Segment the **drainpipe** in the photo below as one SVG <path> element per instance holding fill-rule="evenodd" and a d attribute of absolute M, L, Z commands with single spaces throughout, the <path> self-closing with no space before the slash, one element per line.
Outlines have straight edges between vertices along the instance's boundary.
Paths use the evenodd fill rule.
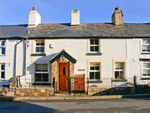
<path fill-rule="evenodd" d="M 13 76 L 16 76 L 16 63 L 17 51 L 17 45 L 23 41 L 23 39 L 20 41 L 16 44 L 15 43 L 15 47 L 14 60 L 14 72 Z"/>

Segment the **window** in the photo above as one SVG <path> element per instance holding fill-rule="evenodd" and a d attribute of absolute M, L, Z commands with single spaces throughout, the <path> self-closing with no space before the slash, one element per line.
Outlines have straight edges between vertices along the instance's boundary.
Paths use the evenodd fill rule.
<path fill-rule="evenodd" d="M 124 75 L 125 71 L 124 73 L 125 69 L 124 66 L 125 68 L 124 64 L 126 63 L 122 62 L 116 62 L 115 65 L 115 79 L 125 79 Z"/>
<path fill-rule="evenodd" d="M 90 80 L 100 80 L 100 63 L 90 63 L 90 71 L 89 72 Z"/>
<path fill-rule="evenodd" d="M 99 53 L 99 39 L 90 39 L 90 52 Z"/>
<path fill-rule="evenodd" d="M 0 64 L 0 79 L 5 79 L 5 64 Z"/>
<path fill-rule="evenodd" d="M 5 40 L 1 40 L 0 43 L 0 55 L 5 55 L 5 43 L 6 41 Z"/>
<path fill-rule="evenodd" d="M 49 78 L 48 74 L 49 76 L 48 69 L 48 64 L 36 64 L 35 67 L 35 82 L 48 82 L 49 81 L 48 77 Z"/>
<path fill-rule="evenodd" d="M 36 40 L 36 53 L 44 53 L 44 40 Z"/>
<path fill-rule="evenodd" d="M 150 39 L 143 39 L 142 50 L 142 52 L 150 52 Z"/>
<path fill-rule="evenodd" d="M 143 63 L 143 76 L 144 76 L 147 77 L 145 76 L 150 77 L 150 62 L 148 63 L 144 62 L 146 63 Z"/>

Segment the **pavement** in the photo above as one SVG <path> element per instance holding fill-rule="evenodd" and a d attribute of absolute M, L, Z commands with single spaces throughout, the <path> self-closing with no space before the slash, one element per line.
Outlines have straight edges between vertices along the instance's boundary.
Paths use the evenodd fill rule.
<path fill-rule="evenodd" d="M 108 95 L 96 96 L 92 96 L 84 95 L 80 96 L 76 95 L 77 96 L 71 95 L 58 95 L 54 96 L 42 97 L 21 97 L 13 96 L 15 97 L 10 96 L 6 96 L 0 97 L 0 101 L 39 101 L 43 100 L 42 101 L 46 100 L 50 101 L 48 100 L 93 100 L 108 99 L 114 99 L 129 98 L 144 98 L 142 97 L 147 98 L 145 97 L 149 98 L 150 96 L 150 94 L 134 94 L 130 95 Z"/>

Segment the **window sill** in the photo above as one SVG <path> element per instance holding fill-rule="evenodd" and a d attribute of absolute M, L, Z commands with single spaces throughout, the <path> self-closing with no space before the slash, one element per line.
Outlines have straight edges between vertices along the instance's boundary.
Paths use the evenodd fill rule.
<path fill-rule="evenodd" d="M 140 54 L 150 54 L 150 52 L 143 52 Z"/>
<path fill-rule="evenodd" d="M 150 77 L 144 78 L 144 77 L 140 79 L 142 80 L 150 80 Z"/>
<path fill-rule="evenodd" d="M 102 83 L 102 81 L 87 81 L 87 83 Z"/>
<path fill-rule="evenodd" d="M 5 81 L 5 79 L 0 79 L 0 81 Z"/>
<path fill-rule="evenodd" d="M 102 53 L 86 53 L 86 55 L 102 55 Z"/>
<path fill-rule="evenodd" d="M 31 56 L 46 56 L 46 54 L 44 53 L 35 53 L 31 54 Z"/>
<path fill-rule="evenodd" d="M 112 82 L 127 82 L 127 80 L 125 79 L 113 79 Z"/>
<path fill-rule="evenodd" d="M 4 54 L 0 54 L 0 56 L 7 56 Z"/>

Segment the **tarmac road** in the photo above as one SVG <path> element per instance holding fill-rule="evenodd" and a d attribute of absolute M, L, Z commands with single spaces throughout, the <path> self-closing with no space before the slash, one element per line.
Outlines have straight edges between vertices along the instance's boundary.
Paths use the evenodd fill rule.
<path fill-rule="evenodd" d="M 141 98 L 139 99 L 116 99 L 98 100 L 76 100 L 50 101 L 30 101 L 12 102 L 0 102 L 0 113 L 150 113 L 150 98 Z"/>

